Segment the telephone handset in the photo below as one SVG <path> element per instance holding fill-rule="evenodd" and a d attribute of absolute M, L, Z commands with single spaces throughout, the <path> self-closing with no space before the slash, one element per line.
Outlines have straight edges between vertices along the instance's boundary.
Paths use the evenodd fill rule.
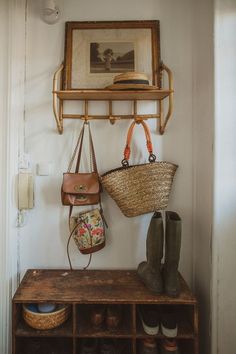
<path fill-rule="evenodd" d="M 18 208 L 19 210 L 23 210 L 32 209 L 34 206 L 34 178 L 32 173 L 19 173 L 18 178 Z"/>

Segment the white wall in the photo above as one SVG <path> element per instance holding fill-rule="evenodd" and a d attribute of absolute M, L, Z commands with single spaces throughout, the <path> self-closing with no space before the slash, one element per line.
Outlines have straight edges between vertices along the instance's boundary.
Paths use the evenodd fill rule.
<path fill-rule="evenodd" d="M 192 156 L 192 19 L 191 1 L 183 0 L 176 2 L 169 0 L 149 0 L 144 3 L 142 0 L 114 1 L 101 0 L 98 7 L 92 0 L 85 1 L 80 0 L 60 1 L 63 16 L 59 24 L 50 26 L 42 22 L 39 16 L 40 2 L 28 0 L 27 23 L 25 133 L 25 150 L 30 153 L 34 169 L 36 162 L 53 161 L 55 165 L 54 175 L 47 177 L 36 177 L 36 205 L 34 210 L 29 213 L 27 225 L 21 231 L 21 272 L 30 267 L 68 267 L 65 248 L 68 231 L 67 226 L 67 208 L 60 205 L 60 187 L 63 173 L 66 169 L 81 123 L 69 121 L 65 124 L 65 132 L 61 137 L 57 133 L 52 111 L 52 98 L 51 94 L 53 73 L 63 59 L 64 37 L 64 22 L 71 20 L 114 20 L 159 19 L 161 24 L 161 41 L 162 59 L 173 70 L 175 81 L 175 105 L 173 118 L 168 127 L 166 134 L 162 137 L 157 134 L 155 122 L 150 122 L 154 143 L 159 159 L 171 160 L 179 165 L 169 209 L 178 211 L 183 220 L 183 235 L 181 269 L 188 282 L 192 282 L 192 215 L 193 211 Z M 128 219 L 124 217 L 111 199 L 104 192 L 103 203 L 109 226 L 106 248 L 93 256 L 91 268 L 136 268 L 145 255 L 145 238 L 147 228 L 151 215 Z M 129 122 L 119 122 L 112 126 L 107 122 L 99 123 L 92 124 L 99 168 L 101 173 L 120 164 L 126 134 Z M 72 251 L 74 266 L 81 267 L 87 263 L 86 256 L 80 256 L 74 246 Z M 144 148 L 143 133 L 137 131 L 136 142 Z M 93 109 L 103 113 L 103 108 L 98 103 Z M 120 103 L 118 110 L 127 110 L 126 106 Z M 150 109 L 151 105 L 146 104 L 146 109 Z M 145 154 L 143 149 L 143 159 Z"/>
<path fill-rule="evenodd" d="M 236 267 L 236 260 L 235 256 L 236 242 L 235 232 L 236 226 L 236 190 L 235 183 L 236 161 L 235 157 L 236 153 L 236 142 L 235 137 L 236 123 L 235 119 L 236 75 L 236 2 L 233 0 L 216 0 L 215 15 L 215 185 L 214 192 L 215 196 L 214 205 L 213 254 L 213 291 L 212 295 L 213 309 L 213 353 L 226 354 L 235 354 L 236 296 L 235 271 Z"/>
<path fill-rule="evenodd" d="M 193 259 L 194 269 L 194 290 L 199 301 L 200 339 L 200 353 L 210 353 L 210 345 L 211 325 L 210 321 L 211 305 L 211 283 L 212 261 L 211 257 L 212 225 L 213 172 L 213 146 L 214 124 L 214 58 L 213 45 L 214 41 L 213 34 L 214 14 L 213 1 L 198 0 L 194 2 L 193 7 L 193 162 L 193 188 L 194 192 L 193 203 L 193 243 L 194 255 Z"/>

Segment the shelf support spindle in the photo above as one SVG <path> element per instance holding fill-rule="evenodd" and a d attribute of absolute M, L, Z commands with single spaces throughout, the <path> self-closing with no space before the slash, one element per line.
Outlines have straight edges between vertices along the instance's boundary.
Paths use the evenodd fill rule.
<path fill-rule="evenodd" d="M 112 125 L 114 125 L 116 120 L 116 119 L 113 115 L 112 102 L 113 101 L 109 100 L 109 120 Z"/>
<path fill-rule="evenodd" d="M 63 127 L 62 108 L 62 103 L 60 99 L 59 100 L 59 111 L 58 108 L 58 101 L 57 94 L 55 93 L 57 90 L 58 85 L 58 81 L 59 75 L 61 78 L 61 74 L 64 67 L 63 63 L 62 63 L 55 73 L 53 79 L 53 110 L 59 134 L 62 134 L 63 132 Z M 61 83 L 60 84 L 61 86 Z"/>
<path fill-rule="evenodd" d="M 168 77 L 169 85 L 169 90 L 171 91 L 168 98 L 168 102 L 169 104 L 167 113 L 163 124 L 161 123 L 160 124 L 160 129 L 159 131 L 161 135 L 163 135 L 165 131 L 166 126 L 172 114 L 173 110 L 173 75 L 170 69 L 163 63 L 161 65 L 161 71 L 163 71 L 163 70 L 167 73 Z M 162 103 L 160 107 L 164 107 Z M 160 112 L 161 114 L 162 116 L 162 112 Z M 161 122 L 161 119 L 160 121 Z"/>

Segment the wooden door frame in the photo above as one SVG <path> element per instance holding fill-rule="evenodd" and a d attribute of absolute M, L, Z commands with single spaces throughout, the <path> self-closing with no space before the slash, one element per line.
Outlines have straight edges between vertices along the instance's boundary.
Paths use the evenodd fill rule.
<path fill-rule="evenodd" d="M 17 216 L 18 216 L 16 192 L 16 182 L 18 171 L 18 157 L 24 141 L 23 127 L 24 125 L 24 97 L 25 65 L 25 34 L 26 8 L 27 0 L 2 0 L 1 5 L 3 10 L 3 17 L 0 25 L 2 31 L 5 50 L 1 53 L 0 62 L 1 67 L 0 70 L 3 75 L 1 79 L 0 116 L 0 180 L 0 191 L 1 193 L 0 204 L 0 300 L 0 334 L 0 352 L 3 354 L 9 354 L 11 350 L 10 330 L 11 326 L 11 298 L 17 286 L 19 274 L 19 230 L 17 227 Z"/>

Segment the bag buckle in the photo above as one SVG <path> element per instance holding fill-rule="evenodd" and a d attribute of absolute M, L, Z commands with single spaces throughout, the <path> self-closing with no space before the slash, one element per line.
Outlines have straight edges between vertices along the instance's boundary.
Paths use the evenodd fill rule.
<path fill-rule="evenodd" d="M 87 196 L 83 195 L 77 195 L 76 198 L 77 201 L 80 202 L 85 202 L 87 200 Z"/>
<path fill-rule="evenodd" d="M 80 184 L 81 185 L 76 185 L 74 186 L 74 190 L 77 192 L 85 192 L 87 189 L 86 185 Z"/>

